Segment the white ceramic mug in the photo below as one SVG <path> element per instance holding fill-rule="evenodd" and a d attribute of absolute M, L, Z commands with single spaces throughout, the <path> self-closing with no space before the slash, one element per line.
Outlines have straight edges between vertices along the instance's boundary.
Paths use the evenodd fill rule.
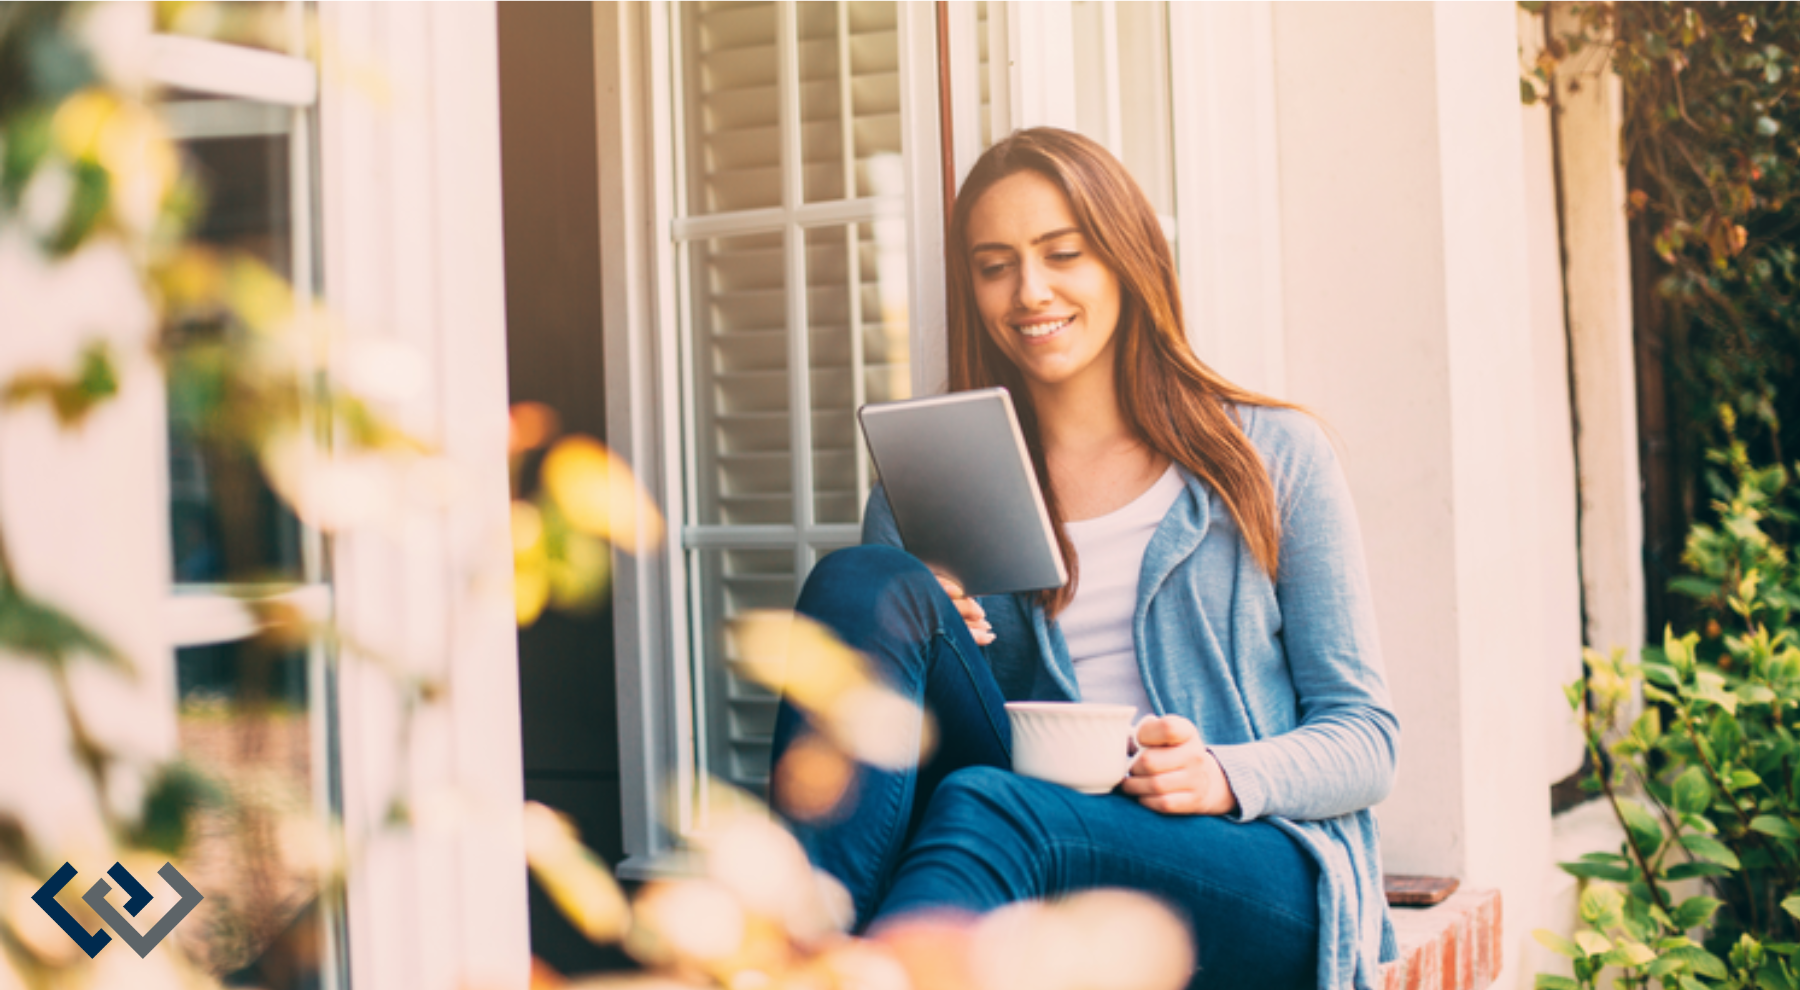
<path fill-rule="evenodd" d="M 1128 774 L 1136 756 L 1132 751 L 1137 743 L 1136 707 L 1129 705 L 1070 702 L 1008 702 L 1005 706 L 1012 729 L 1012 769 L 1020 774 L 1057 783 L 1084 793 L 1101 794 L 1111 791 Z"/>

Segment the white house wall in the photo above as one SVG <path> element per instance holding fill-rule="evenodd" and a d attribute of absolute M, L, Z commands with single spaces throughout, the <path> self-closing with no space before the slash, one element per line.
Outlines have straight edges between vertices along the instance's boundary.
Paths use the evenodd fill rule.
<path fill-rule="evenodd" d="M 1401 775 L 1394 795 L 1380 808 L 1387 871 L 1460 876 L 1465 884 L 1504 891 L 1507 980 L 1518 980 L 1520 952 L 1538 921 L 1550 826 L 1543 736 L 1548 714 L 1541 657 L 1543 602 L 1538 590 L 1539 430 L 1528 410 L 1540 387 L 1533 352 L 1528 207 L 1519 111 L 1515 11 L 1508 5 L 1356 4 L 1275 6 L 1274 54 L 1281 165 L 1281 223 L 1287 396 L 1320 412 L 1342 437 L 1342 454 L 1361 515 L 1390 680 L 1402 723 Z"/>

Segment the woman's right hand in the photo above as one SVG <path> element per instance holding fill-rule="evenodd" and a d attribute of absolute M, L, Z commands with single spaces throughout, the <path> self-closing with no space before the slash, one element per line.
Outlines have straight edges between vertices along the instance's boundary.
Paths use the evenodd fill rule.
<path fill-rule="evenodd" d="M 934 573 L 940 585 L 953 602 L 975 641 L 978 645 L 985 646 L 995 641 L 996 637 L 991 625 L 986 619 L 985 611 L 975 599 L 967 595 L 959 583 L 949 577 Z"/>

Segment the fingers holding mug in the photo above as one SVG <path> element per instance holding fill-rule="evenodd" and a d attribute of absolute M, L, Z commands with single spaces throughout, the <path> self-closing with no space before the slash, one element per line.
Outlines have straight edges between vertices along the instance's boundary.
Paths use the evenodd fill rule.
<path fill-rule="evenodd" d="M 1123 792 L 1136 798 L 1147 807 L 1166 814 L 1225 814 L 1235 809 L 1237 804 L 1228 779 L 1191 721 L 1177 714 L 1142 720 L 1132 733 L 1141 748 L 1132 760 L 1127 777 L 1121 786 Z"/>

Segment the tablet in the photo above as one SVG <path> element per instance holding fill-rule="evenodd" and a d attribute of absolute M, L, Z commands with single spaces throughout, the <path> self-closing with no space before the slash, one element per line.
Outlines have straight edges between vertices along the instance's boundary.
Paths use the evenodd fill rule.
<path fill-rule="evenodd" d="M 1068 576 L 1010 396 L 1002 387 L 904 401 L 866 405 L 858 412 L 860 423 L 906 550 L 937 571 L 955 578 L 971 596 L 1062 587 Z"/>

